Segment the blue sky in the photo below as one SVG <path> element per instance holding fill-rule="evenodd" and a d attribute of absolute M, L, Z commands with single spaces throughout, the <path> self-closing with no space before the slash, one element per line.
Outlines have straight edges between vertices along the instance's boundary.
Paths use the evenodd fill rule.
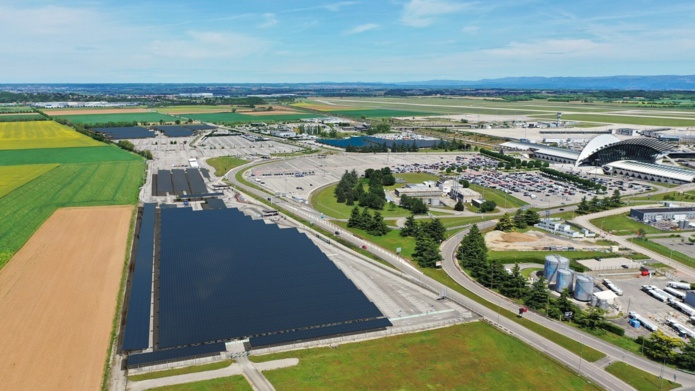
<path fill-rule="evenodd" d="M 521 76 L 583 76 L 695 74 L 695 1 L 594 0 L 570 1 L 498 0 L 476 1 L 433 0 L 307 1 L 283 0 L 237 1 L 98 1 L 0 0 L 0 82 L 287 82 L 352 81 L 383 82 L 443 79 L 468 80 Z"/>

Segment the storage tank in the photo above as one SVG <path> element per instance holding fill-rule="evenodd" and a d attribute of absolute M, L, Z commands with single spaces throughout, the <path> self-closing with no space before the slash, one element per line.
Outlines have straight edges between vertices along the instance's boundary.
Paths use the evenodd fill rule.
<path fill-rule="evenodd" d="M 598 298 L 597 296 L 592 294 L 590 300 L 590 305 L 593 306 L 597 306 L 598 302 Z"/>
<path fill-rule="evenodd" d="M 570 266 L 570 261 L 568 258 L 560 256 L 557 256 L 557 258 L 559 262 L 558 266 L 558 270 L 569 270 Z"/>
<path fill-rule="evenodd" d="M 593 291 L 594 285 L 593 278 L 584 274 L 580 274 L 575 277 L 574 298 L 577 300 L 586 302 L 590 301 Z"/>
<path fill-rule="evenodd" d="M 610 307 L 609 306 L 608 300 L 604 299 L 598 299 L 597 306 L 602 309 L 606 310 Z"/>
<path fill-rule="evenodd" d="M 557 273 L 557 281 L 555 287 L 555 291 L 561 293 L 565 289 L 571 290 L 572 286 L 573 278 L 573 272 L 569 270 L 565 269 L 560 269 Z"/>
<path fill-rule="evenodd" d="M 545 257 L 544 276 L 548 283 L 551 284 L 555 282 L 556 277 L 559 264 L 558 255 L 549 255 Z"/>

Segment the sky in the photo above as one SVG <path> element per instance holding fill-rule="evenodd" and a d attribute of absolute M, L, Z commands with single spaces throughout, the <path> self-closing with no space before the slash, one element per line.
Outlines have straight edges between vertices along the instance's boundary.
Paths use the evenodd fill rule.
<path fill-rule="evenodd" d="M 386 82 L 438 80 L 469 80 L 529 76 L 695 75 L 695 2 L 688 0 L 655 1 L 639 0 L 497 0 L 475 1 L 435 0 L 361 0 L 350 1 L 248 0 L 218 1 L 134 0 L 102 1 L 0 0 L 0 83 L 227 83 Z"/>

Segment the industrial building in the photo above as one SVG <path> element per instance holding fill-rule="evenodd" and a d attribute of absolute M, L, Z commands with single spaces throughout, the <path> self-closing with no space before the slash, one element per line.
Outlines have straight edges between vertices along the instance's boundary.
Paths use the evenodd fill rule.
<path fill-rule="evenodd" d="M 514 150 L 525 151 L 530 152 L 534 158 L 551 162 L 565 164 L 575 164 L 579 156 L 579 152 L 567 149 L 554 147 L 536 143 L 526 142 L 518 141 L 520 142 L 508 142 L 501 144 L 502 147 Z"/>
<path fill-rule="evenodd" d="M 670 208 L 634 208 L 630 210 L 630 216 L 644 222 L 652 222 L 662 220 L 667 220 L 680 221 L 684 220 L 695 219 L 695 207 L 674 207 Z"/>

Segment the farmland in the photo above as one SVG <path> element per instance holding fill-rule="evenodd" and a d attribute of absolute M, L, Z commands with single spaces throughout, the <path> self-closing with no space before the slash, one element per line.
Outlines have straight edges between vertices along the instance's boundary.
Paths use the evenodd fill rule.
<path fill-rule="evenodd" d="M 225 113 L 192 114 L 185 115 L 185 117 L 194 120 L 203 122 L 224 123 L 238 123 L 261 122 L 284 121 L 293 121 L 308 118 L 314 118 L 318 116 L 315 114 L 305 113 L 287 114 L 284 112 L 281 114 L 271 114 L 271 112 L 260 114 L 248 115 L 240 113 L 225 112 Z"/>
<path fill-rule="evenodd" d="M 127 108 L 70 108 L 56 109 L 42 110 L 45 114 L 53 116 L 78 115 L 87 115 L 110 114 L 142 113 L 147 113 L 152 111 L 142 108 L 136 108 L 131 107 Z"/>
<path fill-rule="evenodd" d="M 0 149 L 5 150 L 11 150 L 45 148 L 84 147 L 88 146 L 103 145 L 103 144 L 79 133 L 70 128 L 51 121 L 26 121 L 22 122 L 14 122 L 0 123 Z"/>
<path fill-rule="evenodd" d="M 64 164 L 16 189 L 0 199 L 0 247 L 5 252 L 4 256 L 0 255 L 0 268 L 7 260 L 7 256 L 19 250 L 41 224 L 58 208 L 76 206 L 96 206 L 134 204 L 137 200 L 139 187 L 143 180 L 144 163 L 140 160 L 127 162 L 105 162 L 86 164 Z"/>
<path fill-rule="evenodd" d="M 161 121 L 168 123 L 174 123 L 178 118 L 162 114 L 151 112 L 145 112 L 141 113 L 106 114 L 63 115 L 58 118 L 66 119 L 73 123 L 86 124 L 102 124 L 110 122 L 127 122 L 150 123 L 158 123 Z"/>
<path fill-rule="evenodd" d="M 0 315 L 0 344 L 8 354 L 0 354 L 0 383 L 5 390 L 95 390 L 100 388 L 109 345 L 111 331 L 128 240 L 128 233 L 133 209 L 132 205 L 115 207 L 62 209 L 54 213 L 6 267 L 0 270 Z"/>
<path fill-rule="evenodd" d="M 9 166 L 0 166 L 0 198 L 28 182 L 57 167 L 57 164 L 35 164 L 33 165 Z"/>
<path fill-rule="evenodd" d="M 26 121 L 41 121 L 46 120 L 46 118 L 37 113 L 26 113 L 24 114 L 0 114 L 0 122 L 5 122 Z"/>
<path fill-rule="evenodd" d="M 417 111 L 404 110 L 386 109 L 363 109 L 355 110 L 351 109 L 349 110 L 330 110 L 330 112 L 335 114 L 358 118 L 364 117 L 365 118 L 380 118 L 401 117 L 424 116 L 437 115 L 433 112 Z"/>
<path fill-rule="evenodd" d="M 0 106 L 0 114 L 11 113 L 33 113 L 34 111 L 31 107 L 27 106 Z"/>
<path fill-rule="evenodd" d="M 221 105 L 183 105 L 179 106 L 173 106 L 159 107 L 155 108 L 156 111 L 163 114 L 169 114 L 178 115 L 182 114 L 205 113 L 212 113 L 231 112 L 233 106 Z"/>
<path fill-rule="evenodd" d="M 352 390 L 381 389 L 386 385 L 391 389 L 488 389 L 493 390 L 534 389 L 593 390 L 597 388 L 565 368 L 511 336 L 505 334 L 484 323 L 477 322 L 434 330 L 342 345 L 338 349 L 322 348 L 287 352 L 251 358 L 255 361 L 264 361 L 292 357 L 299 357 L 299 366 L 263 372 L 278 390 Z M 552 385 L 547 382 L 548 378 L 554 379 Z"/>
<path fill-rule="evenodd" d="M 569 114 L 563 115 L 563 119 L 568 120 L 610 123 L 630 124 L 635 125 L 666 126 L 695 126 L 695 119 L 681 118 L 675 118 L 668 116 L 639 116 L 617 115 L 587 114 Z M 545 117 L 548 118 L 552 119 L 552 117 Z"/>
<path fill-rule="evenodd" d="M 117 147 L 98 144 L 102 146 L 91 147 L 71 148 L 58 148 L 15 150 L 0 151 L 0 166 L 7 165 L 43 164 L 58 163 L 62 164 L 71 163 L 83 163 L 113 161 L 128 161 L 141 160 L 138 156 L 125 152 Z"/>

